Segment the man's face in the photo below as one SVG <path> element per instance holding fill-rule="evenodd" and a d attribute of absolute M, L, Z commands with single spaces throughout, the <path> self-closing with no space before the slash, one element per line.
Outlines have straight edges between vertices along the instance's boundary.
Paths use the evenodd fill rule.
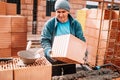
<path fill-rule="evenodd" d="M 63 9 L 60 9 L 56 10 L 56 16 L 59 21 L 62 22 L 62 23 L 67 21 L 68 20 L 68 16 L 69 12 L 67 10 Z"/>

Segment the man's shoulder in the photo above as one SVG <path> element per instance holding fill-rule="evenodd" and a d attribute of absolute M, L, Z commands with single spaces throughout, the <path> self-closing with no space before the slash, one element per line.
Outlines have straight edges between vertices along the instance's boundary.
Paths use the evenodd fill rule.
<path fill-rule="evenodd" d="M 55 21 L 55 17 L 50 18 L 47 22 L 51 22 L 50 23 Z"/>
<path fill-rule="evenodd" d="M 48 20 L 47 21 L 45 24 L 46 27 L 50 28 L 54 27 L 55 22 L 55 18 L 53 18 L 55 17 L 51 18 Z"/>

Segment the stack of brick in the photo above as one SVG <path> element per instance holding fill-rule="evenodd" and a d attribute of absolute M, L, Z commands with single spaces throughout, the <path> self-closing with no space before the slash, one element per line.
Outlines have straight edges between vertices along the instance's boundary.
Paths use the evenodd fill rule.
<path fill-rule="evenodd" d="M 21 16 L 16 14 L 16 4 L 13 4 L 4 2 L 0 2 L 0 23 L 1 21 L 0 26 L 0 30 L 1 28 L 0 35 L 1 38 L 0 43 L 0 57 L 16 56 L 18 51 L 21 50 L 25 49 L 27 41 L 27 28 L 26 30 L 27 26 L 27 22 L 26 24 L 27 18 L 23 16 Z"/>
<path fill-rule="evenodd" d="M 100 65 L 104 64 L 104 58 L 106 49 L 107 39 L 108 33 L 109 23 L 109 19 L 110 11 L 108 10 L 104 10 L 103 13 L 103 18 L 101 21 L 102 10 L 100 9 L 92 9 L 88 11 L 86 22 L 86 26 L 85 33 L 88 45 L 89 58 L 88 60 L 90 64 L 95 66 L 96 65 Z"/>
<path fill-rule="evenodd" d="M 12 55 L 11 53 L 12 56 L 16 56 L 18 51 L 23 50 L 27 49 L 26 48 L 27 42 L 27 18 L 23 16 L 12 16 L 11 19 L 11 48 L 12 52 L 11 50 Z"/>
<path fill-rule="evenodd" d="M 13 58 L 13 61 L 0 61 L 0 80 L 51 80 L 52 74 L 52 67 L 48 60 L 44 57 L 41 57 L 38 61 L 32 64 L 23 64 L 23 62 L 19 59 L 21 58 Z"/>
<path fill-rule="evenodd" d="M 109 44 L 107 40 L 107 39 L 109 35 L 108 36 L 109 32 L 108 34 L 109 30 L 108 32 L 110 26 L 109 25 L 109 20 L 110 22 L 109 18 L 111 13 L 110 14 L 110 10 L 106 9 L 103 10 L 103 17 L 102 14 L 102 9 L 88 9 L 84 10 L 80 10 L 80 12 L 84 12 L 80 14 L 84 14 L 85 18 L 86 18 L 85 21 L 85 32 L 84 32 L 85 34 L 88 46 L 88 54 L 89 52 L 88 59 L 88 63 L 89 61 L 90 65 L 94 66 L 96 65 L 100 65 L 104 64 L 104 56 L 106 56 L 105 54 L 108 48 L 109 50 L 109 47 L 107 45 Z M 111 15 L 112 20 L 118 18 L 118 12 L 116 11 L 111 11 L 112 13 L 112 17 Z M 112 36 L 114 31 L 112 30 L 110 30 L 111 32 L 110 36 Z"/>

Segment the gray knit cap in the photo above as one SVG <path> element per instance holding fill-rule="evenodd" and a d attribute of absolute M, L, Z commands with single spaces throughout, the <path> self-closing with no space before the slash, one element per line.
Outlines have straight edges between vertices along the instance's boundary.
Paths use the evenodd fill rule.
<path fill-rule="evenodd" d="M 70 5 L 68 1 L 66 0 L 57 0 L 55 4 L 55 11 L 58 9 L 64 9 L 68 11 L 70 10 Z"/>

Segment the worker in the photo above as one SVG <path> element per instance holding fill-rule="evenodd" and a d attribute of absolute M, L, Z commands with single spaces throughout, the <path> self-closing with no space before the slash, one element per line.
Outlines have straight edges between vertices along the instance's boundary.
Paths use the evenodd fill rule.
<path fill-rule="evenodd" d="M 52 59 L 53 58 L 49 55 L 52 53 L 52 49 L 51 51 L 53 42 L 55 36 L 58 36 L 67 34 L 71 34 L 83 41 L 86 41 L 84 36 L 83 33 L 82 29 L 81 24 L 70 15 L 70 5 L 68 1 L 66 0 L 57 0 L 55 3 L 54 9 L 55 7 L 56 16 L 50 19 L 44 24 L 43 29 L 41 33 L 41 36 L 40 41 L 41 45 L 44 50 L 45 56 L 49 62 L 50 61 L 52 64 L 52 76 L 58 76 L 66 74 L 71 74 L 76 73 L 76 64 L 68 64 L 67 63 Z M 62 65 L 61 65 L 59 64 L 64 64 Z M 65 64 L 67 65 L 63 65 Z"/>

